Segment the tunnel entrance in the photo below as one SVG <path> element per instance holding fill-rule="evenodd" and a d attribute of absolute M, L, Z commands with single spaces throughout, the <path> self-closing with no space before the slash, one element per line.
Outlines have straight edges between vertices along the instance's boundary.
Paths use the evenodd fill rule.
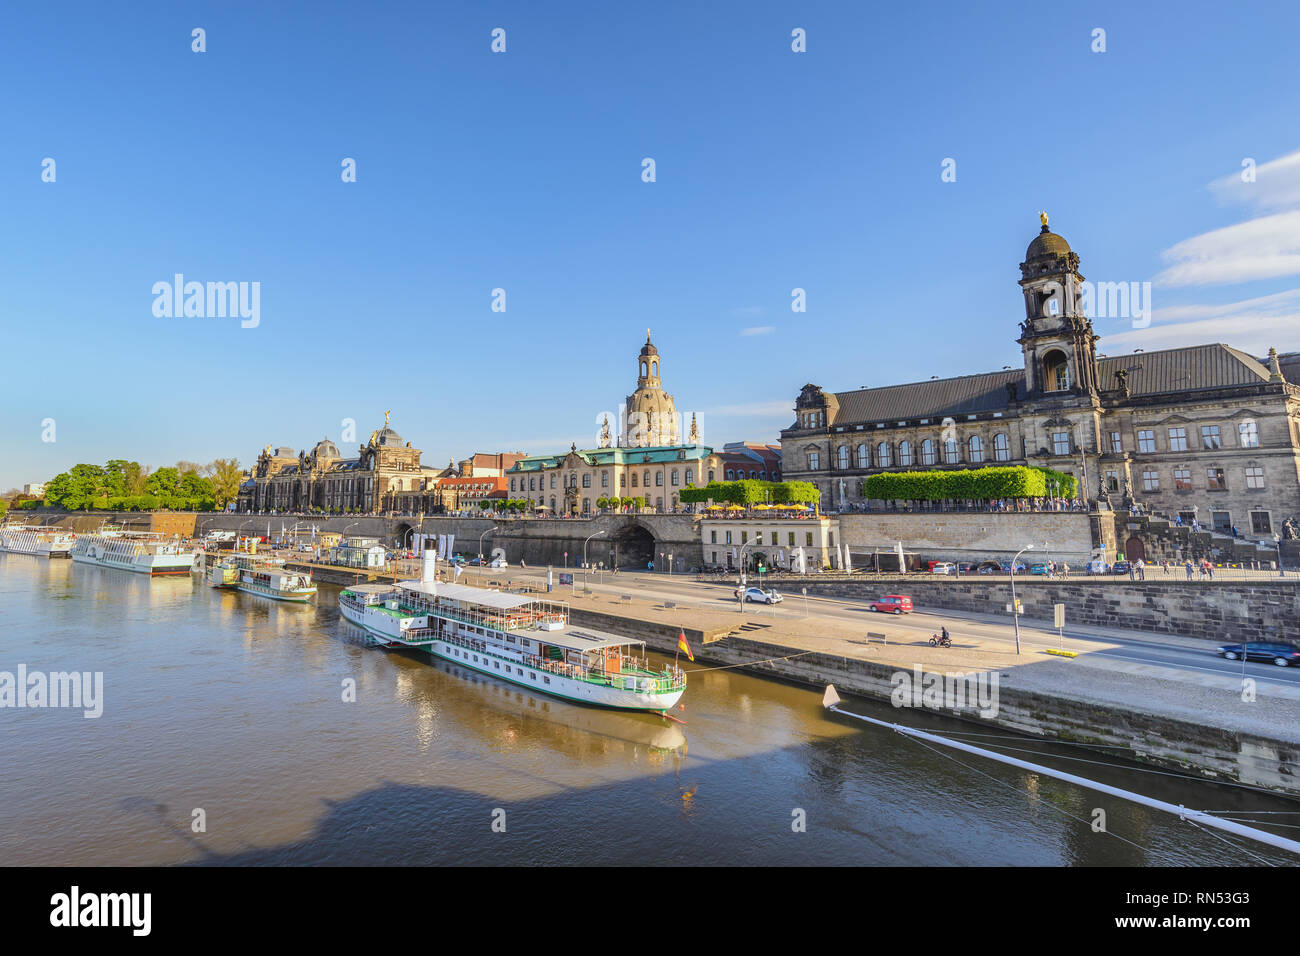
<path fill-rule="evenodd" d="M 645 570 L 651 562 L 655 560 L 655 538 L 648 530 L 639 525 L 631 525 L 618 531 L 610 542 L 608 554 L 601 558 L 589 557 L 590 561 L 605 560 L 609 566 L 616 567 L 627 570 Z"/>

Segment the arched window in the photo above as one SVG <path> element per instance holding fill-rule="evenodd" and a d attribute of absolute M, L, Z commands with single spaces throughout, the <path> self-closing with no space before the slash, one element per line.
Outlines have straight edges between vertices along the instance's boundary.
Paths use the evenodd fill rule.
<path fill-rule="evenodd" d="M 861 469 L 868 468 L 870 464 L 868 446 L 864 443 L 860 443 L 857 447 L 856 451 L 857 455 L 857 467 Z"/>
<path fill-rule="evenodd" d="M 1051 392 L 1068 390 L 1071 386 L 1069 363 L 1065 354 L 1059 350 L 1053 350 L 1044 355 L 1042 362 L 1044 374 L 1043 390 Z"/>
<path fill-rule="evenodd" d="M 887 442 L 882 441 L 877 446 L 876 456 L 877 460 L 877 466 L 881 468 L 887 468 L 892 466 L 892 452 L 891 445 Z"/>
<path fill-rule="evenodd" d="M 980 463 L 984 461 L 985 456 L 983 439 L 978 435 L 973 435 L 969 440 L 968 445 L 969 463 Z"/>
<path fill-rule="evenodd" d="M 1010 461 L 1010 446 L 1008 436 L 1004 433 L 1000 433 L 994 436 L 993 443 L 994 460 L 1002 462 Z"/>
<path fill-rule="evenodd" d="M 847 469 L 849 466 L 849 448 L 845 445 L 840 445 L 837 450 L 837 464 L 840 469 Z"/>
<path fill-rule="evenodd" d="M 932 439 L 927 438 L 921 442 L 920 449 L 921 465 L 934 465 L 937 461 L 935 445 Z"/>
<path fill-rule="evenodd" d="M 913 453 L 911 441 L 903 440 L 899 446 L 899 462 L 900 466 L 911 466 L 913 463 Z"/>
<path fill-rule="evenodd" d="M 726 474 L 726 480 L 731 481 L 729 480 L 734 480 L 735 474 L 733 469 L 727 469 Z"/>
<path fill-rule="evenodd" d="M 955 439 L 950 439 L 944 442 L 944 459 L 946 464 L 954 464 L 959 463 L 960 459 L 959 444 Z"/>

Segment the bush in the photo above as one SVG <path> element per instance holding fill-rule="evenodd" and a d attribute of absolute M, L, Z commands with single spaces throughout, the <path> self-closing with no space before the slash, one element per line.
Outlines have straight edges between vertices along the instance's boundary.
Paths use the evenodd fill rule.
<path fill-rule="evenodd" d="M 880 500 L 989 500 L 1001 498 L 1043 497 L 1048 495 L 1048 469 L 1019 466 L 994 466 L 975 469 L 937 470 L 918 472 L 890 472 L 870 476 L 863 481 L 863 493 L 866 498 Z M 1055 492 L 1072 496 L 1074 485 L 1072 477 L 1051 471 L 1053 487 L 1069 487 L 1069 491 Z"/>

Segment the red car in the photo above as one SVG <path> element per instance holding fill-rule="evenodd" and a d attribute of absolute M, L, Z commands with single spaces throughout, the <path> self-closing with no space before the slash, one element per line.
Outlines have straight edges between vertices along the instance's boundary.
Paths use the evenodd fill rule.
<path fill-rule="evenodd" d="M 899 614 L 913 611 L 913 604 L 910 596 L 902 595 L 886 595 L 876 601 L 871 602 L 870 609 L 875 612 Z"/>

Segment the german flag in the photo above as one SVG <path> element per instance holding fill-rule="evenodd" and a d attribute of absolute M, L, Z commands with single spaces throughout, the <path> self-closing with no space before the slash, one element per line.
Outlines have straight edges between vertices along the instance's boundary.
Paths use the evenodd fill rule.
<path fill-rule="evenodd" d="M 693 654 L 684 634 L 684 630 L 679 630 L 678 650 L 685 653 L 690 661 L 694 661 Z"/>

